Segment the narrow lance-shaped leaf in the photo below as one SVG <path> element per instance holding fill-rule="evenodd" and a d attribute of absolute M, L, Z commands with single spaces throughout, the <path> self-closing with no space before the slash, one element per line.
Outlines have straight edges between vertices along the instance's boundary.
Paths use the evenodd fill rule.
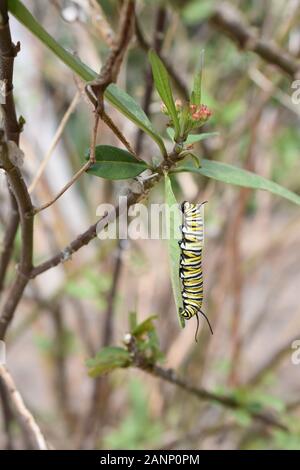
<path fill-rule="evenodd" d="M 149 55 L 149 60 L 151 64 L 152 70 L 155 86 L 160 96 L 168 111 L 173 123 L 175 129 L 175 133 L 176 137 L 178 136 L 180 131 L 178 118 L 175 104 L 172 92 L 169 75 L 164 65 L 154 50 L 150 50 Z"/>
<path fill-rule="evenodd" d="M 180 326 L 183 328 L 185 324 L 184 320 L 180 314 L 180 310 L 183 306 L 182 302 L 181 285 L 179 275 L 180 249 L 178 242 L 181 238 L 180 233 L 180 227 L 182 223 L 182 219 L 175 196 L 172 189 L 170 178 L 165 174 L 165 201 L 169 210 L 166 211 L 166 226 L 169 230 L 168 247 L 168 252 L 170 269 L 172 288 Z"/>
<path fill-rule="evenodd" d="M 21 23 L 28 29 L 66 65 L 82 79 L 87 82 L 94 80 L 98 76 L 97 73 L 85 64 L 77 57 L 63 48 L 40 24 L 33 16 L 27 8 L 18 0 L 8 0 L 8 9 L 17 19 Z M 123 114 L 152 138 L 158 145 L 162 154 L 166 155 L 166 150 L 162 139 L 155 129 L 142 109 L 134 99 L 116 85 L 112 83 L 106 90 L 104 94 L 105 99 L 108 101 Z"/>
<path fill-rule="evenodd" d="M 202 81 L 204 62 L 204 50 L 202 50 L 200 54 L 200 64 L 198 70 L 195 75 L 194 80 L 193 89 L 191 95 L 191 99 L 190 97 L 191 104 L 199 105 L 201 104 L 202 88 Z"/>
<path fill-rule="evenodd" d="M 135 177 L 149 167 L 144 161 L 137 160 L 134 156 L 127 151 L 108 145 L 98 145 L 95 150 L 96 163 L 89 168 L 87 172 L 96 176 L 112 180 L 118 180 L 131 178 Z M 89 151 L 86 156 L 86 160 L 89 156 Z"/>
<path fill-rule="evenodd" d="M 177 168 L 172 172 L 193 172 L 226 183 L 248 188 L 264 190 L 268 191 L 276 195 L 280 196 L 300 205 L 300 196 L 293 192 L 288 190 L 276 183 L 257 174 L 225 163 L 202 159 L 200 168 L 190 165 L 185 164 Z"/>

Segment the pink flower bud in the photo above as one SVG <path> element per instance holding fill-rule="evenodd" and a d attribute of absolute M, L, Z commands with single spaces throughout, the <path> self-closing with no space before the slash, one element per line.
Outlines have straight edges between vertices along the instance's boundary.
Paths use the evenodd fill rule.
<path fill-rule="evenodd" d="M 202 105 L 196 107 L 196 111 L 194 113 L 193 111 L 192 118 L 193 120 L 202 122 L 206 122 L 212 114 L 212 113 L 207 106 L 202 104 Z M 195 105 L 190 105 L 193 106 Z"/>

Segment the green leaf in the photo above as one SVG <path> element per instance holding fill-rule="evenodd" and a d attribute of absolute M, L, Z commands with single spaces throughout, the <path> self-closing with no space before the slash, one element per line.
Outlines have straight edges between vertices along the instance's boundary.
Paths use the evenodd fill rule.
<path fill-rule="evenodd" d="M 194 79 L 193 89 L 192 91 L 190 100 L 191 104 L 200 105 L 201 103 L 201 98 L 202 90 L 201 92 L 202 86 L 202 79 L 204 63 L 204 50 L 202 50 L 200 54 L 200 64 L 199 69 L 196 73 Z"/>
<path fill-rule="evenodd" d="M 160 96 L 168 111 L 173 123 L 175 130 L 175 135 L 178 136 L 180 131 L 178 118 L 174 100 L 173 96 L 170 82 L 169 75 L 164 65 L 154 50 L 149 50 L 149 60 L 151 64 L 154 81 L 157 90 Z"/>
<path fill-rule="evenodd" d="M 192 144 L 198 142 L 199 142 L 208 138 L 217 136 L 220 133 L 216 132 L 207 132 L 209 133 L 193 134 L 189 134 L 185 142 L 187 144 Z M 174 130 L 171 128 L 167 128 L 167 132 L 170 138 L 173 140 L 175 135 Z"/>
<path fill-rule="evenodd" d="M 97 377 L 104 374 L 109 372 L 114 369 L 128 367 L 131 363 L 129 352 L 123 348 L 117 347 L 107 347 L 99 351 L 95 357 L 87 360 L 86 363 L 88 370 L 89 376 L 93 377 Z"/>
<path fill-rule="evenodd" d="M 132 335 L 136 337 L 141 336 L 145 333 L 147 333 L 154 330 L 153 320 L 157 318 L 157 316 L 155 315 L 153 315 L 149 317 L 141 323 L 139 324 L 131 331 Z"/>
<path fill-rule="evenodd" d="M 63 48 L 40 24 L 33 16 L 27 8 L 18 0 L 8 0 L 8 9 L 16 18 L 16 19 L 28 29 L 66 65 L 82 79 L 87 82 L 94 80 L 99 75 L 85 64 L 77 57 Z M 150 136 L 158 145 L 162 154 L 166 155 L 166 150 L 162 139 L 153 127 L 147 116 L 137 102 L 129 95 L 114 84 L 110 84 L 104 94 L 105 99 L 135 124 Z"/>
<path fill-rule="evenodd" d="M 166 226 L 169 227 L 169 232 L 170 236 L 167 241 L 168 243 L 168 251 L 172 288 L 180 325 L 183 328 L 185 324 L 183 317 L 179 314 L 181 307 L 183 309 L 180 278 L 179 277 L 180 248 L 178 242 L 181 238 L 180 231 L 180 227 L 182 223 L 182 218 L 172 188 L 171 182 L 169 177 L 165 174 L 165 200 L 169 210 L 166 214 Z M 177 209 L 173 210 L 177 205 Z"/>
<path fill-rule="evenodd" d="M 197 168 L 189 165 L 182 165 L 171 172 L 193 172 L 223 182 L 234 185 L 256 189 L 265 190 L 289 200 L 299 205 L 300 205 L 300 196 L 269 180 L 257 174 L 225 163 L 203 159 L 201 162 L 201 167 Z"/>
<path fill-rule="evenodd" d="M 113 180 L 118 180 L 132 178 L 138 175 L 148 168 L 148 166 L 145 162 L 137 160 L 132 154 L 122 149 L 107 145 L 100 145 L 95 148 L 96 163 L 91 166 L 86 172 L 102 178 Z M 88 153 L 85 158 L 88 159 Z"/>

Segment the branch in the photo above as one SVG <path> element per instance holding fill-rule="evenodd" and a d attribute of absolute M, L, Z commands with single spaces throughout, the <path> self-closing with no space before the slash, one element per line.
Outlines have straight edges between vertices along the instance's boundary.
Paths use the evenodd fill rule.
<path fill-rule="evenodd" d="M 16 388 L 15 384 L 9 372 L 6 367 L 0 364 L 0 377 L 6 389 L 18 415 L 23 424 L 26 428 L 29 435 L 30 436 L 35 448 L 39 450 L 48 450 L 48 447 L 44 437 L 40 429 L 33 416 L 30 412 L 26 407 L 22 398 L 22 397 Z"/>
<path fill-rule="evenodd" d="M 32 269 L 33 249 L 33 208 L 29 194 L 21 173 L 18 167 L 10 159 L 8 145 L 0 134 L 1 139 L 0 144 L 1 153 L 0 158 L 2 168 L 6 171 L 7 177 L 13 193 L 18 205 L 18 209 L 21 223 L 21 251 L 20 262 L 18 267 L 17 277 L 9 290 L 0 317 L 0 339 L 4 338 L 7 328 L 13 317 L 16 308 L 26 286 L 28 282 L 30 273 Z"/>
<path fill-rule="evenodd" d="M 127 348 L 131 355 L 133 366 L 178 387 L 194 396 L 198 399 L 202 401 L 214 402 L 219 404 L 226 408 L 245 411 L 254 419 L 262 423 L 284 431 L 289 433 L 289 429 L 282 423 L 270 414 L 255 411 L 251 404 L 243 402 L 232 396 L 228 396 L 209 391 L 203 388 L 198 388 L 190 384 L 184 380 L 178 377 L 173 369 L 165 369 L 150 362 L 148 358 L 144 356 L 144 353 L 140 352 L 137 346 L 135 338 L 131 335 L 130 339 L 126 340 Z"/>
<path fill-rule="evenodd" d="M 45 169 L 59 141 L 70 118 L 72 114 L 75 110 L 80 98 L 80 94 L 78 90 L 74 96 L 74 97 L 64 115 L 55 133 L 48 151 L 47 152 L 39 167 L 37 172 L 28 190 L 31 194 L 35 188 Z"/>
<path fill-rule="evenodd" d="M 241 49 L 254 52 L 267 62 L 271 64 L 275 65 L 292 78 L 295 79 L 299 77 L 300 69 L 300 62 L 292 56 L 286 51 L 282 49 L 275 43 L 258 37 L 251 27 L 246 22 L 241 12 L 229 3 L 224 2 L 218 6 L 210 18 L 210 23 L 213 27 L 217 28 L 227 36 L 236 42 Z"/>
<path fill-rule="evenodd" d="M 88 170 L 91 164 L 91 163 L 90 159 L 86 164 L 83 165 L 71 179 L 59 192 L 55 197 L 46 203 L 39 207 L 37 207 L 33 208 L 33 213 L 34 215 L 40 212 L 49 207 L 53 204 L 71 187 L 80 177 L 80 176 Z"/>
<path fill-rule="evenodd" d="M 110 213 L 104 216 L 98 221 L 94 224 L 89 227 L 86 231 L 81 234 L 61 251 L 43 263 L 37 266 L 32 269 L 30 277 L 33 278 L 45 272 L 70 259 L 72 254 L 76 252 L 86 245 L 95 238 L 96 238 L 98 233 L 106 228 L 108 224 L 112 222 L 120 215 L 121 211 L 126 209 L 131 205 L 138 202 L 138 197 L 131 192 L 127 200 L 127 206 L 122 208 L 118 206 Z"/>
<path fill-rule="evenodd" d="M 20 48 L 19 42 L 16 46 L 12 43 L 9 25 L 6 2 L 0 1 L 0 77 L 1 85 L 5 85 L 4 89 L 2 88 L 4 103 L 1 103 L 1 111 L 7 140 L 12 140 L 18 145 L 21 128 L 17 120 L 13 92 L 13 84 L 12 84 L 14 60 Z M 19 224 L 19 216 L 17 203 L 11 191 L 10 192 L 10 207 L 9 218 L 4 238 L 3 246 L 0 257 L 0 292 L 2 291 L 8 266 L 13 252 L 14 242 Z"/>
<path fill-rule="evenodd" d="M 13 450 L 12 425 L 14 421 L 13 411 L 12 413 L 11 405 L 8 399 L 8 394 L 4 383 L 2 379 L 0 379 L 0 401 L 2 406 L 3 424 L 3 429 L 5 430 L 6 438 L 6 442 L 3 446 L 5 450 Z"/>
<path fill-rule="evenodd" d="M 105 111 L 104 104 L 104 93 L 109 84 L 116 82 L 124 56 L 132 36 L 135 14 L 135 0 L 127 0 L 124 4 L 122 9 L 120 23 L 120 32 L 117 39 L 113 43 L 108 56 L 97 78 L 87 84 L 85 88 L 87 95 L 94 106 L 96 115 L 95 120 L 95 129 L 93 135 L 90 156 L 91 163 L 95 163 L 95 148 L 97 131 L 99 118 L 105 123 L 125 146 L 129 152 L 135 155 L 134 151 L 124 136 Z"/>

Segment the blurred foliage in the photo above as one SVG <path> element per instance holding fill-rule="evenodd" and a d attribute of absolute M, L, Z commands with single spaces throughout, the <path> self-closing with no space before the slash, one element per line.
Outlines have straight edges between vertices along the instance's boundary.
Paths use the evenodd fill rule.
<path fill-rule="evenodd" d="M 160 421 L 152 417 L 149 407 L 148 394 L 146 387 L 141 380 L 131 378 L 127 386 L 128 390 L 128 397 L 129 401 L 127 414 L 122 419 L 121 424 L 108 434 L 104 440 L 104 447 L 114 449 L 137 449 L 154 448 L 159 445 L 160 440 L 163 433 L 163 427 Z"/>

